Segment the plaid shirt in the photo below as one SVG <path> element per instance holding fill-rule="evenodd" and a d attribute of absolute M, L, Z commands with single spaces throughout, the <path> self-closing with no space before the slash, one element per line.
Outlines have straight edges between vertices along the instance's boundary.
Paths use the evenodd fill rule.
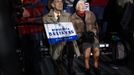
<path fill-rule="evenodd" d="M 42 3 L 38 0 L 23 0 L 23 5 L 26 10 L 30 13 L 30 16 L 28 17 L 22 17 L 19 19 L 17 19 L 18 23 L 19 23 L 17 27 L 18 30 L 21 35 L 30 34 L 36 33 L 39 32 L 43 32 L 43 26 L 42 17 L 44 13 L 44 7 L 43 3 Z"/>
<path fill-rule="evenodd" d="M 43 23 L 41 22 L 42 20 L 41 19 L 43 18 L 41 18 L 44 13 L 44 5 L 38 0 L 23 0 L 23 5 L 26 10 L 30 13 L 30 16 L 28 17 L 23 17 L 19 19 L 18 18 L 19 23 Z"/>

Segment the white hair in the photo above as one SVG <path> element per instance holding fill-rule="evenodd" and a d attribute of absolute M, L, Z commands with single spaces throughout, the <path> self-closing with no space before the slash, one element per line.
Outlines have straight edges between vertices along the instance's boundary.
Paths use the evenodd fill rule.
<path fill-rule="evenodd" d="M 79 4 L 83 3 L 84 5 L 85 1 L 83 0 L 79 0 L 77 3 L 75 8 L 78 9 L 79 5 Z"/>

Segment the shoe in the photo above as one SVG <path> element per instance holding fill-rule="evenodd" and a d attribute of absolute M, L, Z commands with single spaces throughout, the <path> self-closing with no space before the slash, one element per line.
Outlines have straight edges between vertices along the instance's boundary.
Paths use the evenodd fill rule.
<path fill-rule="evenodd" d="M 101 70 L 98 68 L 94 68 L 94 71 L 95 75 L 101 75 Z"/>
<path fill-rule="evenodd" d="M 90 69 L 86 69 L 85 71 L 85 75 L 91 75 Z"/>

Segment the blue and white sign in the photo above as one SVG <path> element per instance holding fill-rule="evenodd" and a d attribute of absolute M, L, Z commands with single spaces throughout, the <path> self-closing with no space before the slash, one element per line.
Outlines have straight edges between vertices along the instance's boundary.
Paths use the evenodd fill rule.
<path fill-rule="evenodd" d="M 55 44 L 60 42 L 71 41 L 76 40 L 78 38 L 73 26 L 74 25 L 70 22 L 58 22 L 60 23 L 52 24 L 44 24 L 45 29 L 49 44 Z"/>

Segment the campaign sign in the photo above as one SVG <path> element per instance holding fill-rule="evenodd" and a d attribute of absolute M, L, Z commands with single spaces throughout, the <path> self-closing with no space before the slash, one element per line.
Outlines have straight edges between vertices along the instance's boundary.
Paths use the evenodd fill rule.
<path fill-rule="evenodd" d="M 49 44 L 55 44 L 61 42 L 66 42 L 76 40 L 78 37 L 75 31 L 72 23 L 70 22 L 58 22 L 60 23 L 52 24 L 44 24 L 45 29 Z"/>
<path fill-rule="evenodd" d="M 89 2 L 88 4 L 86 1 L 85 6 L 85 10 L 88 11 L 90 10 Z"/>

